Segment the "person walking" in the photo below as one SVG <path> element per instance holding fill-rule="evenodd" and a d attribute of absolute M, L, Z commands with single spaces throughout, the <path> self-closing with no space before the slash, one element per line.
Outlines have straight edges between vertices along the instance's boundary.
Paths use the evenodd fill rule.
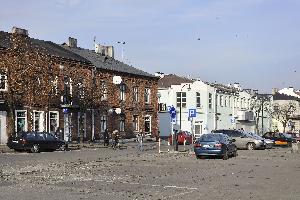
<path fill-rule="evenodd" d="M 137 135 L 138 147 L 139 152 L 140 151 L 143 151 L 143 136 L 144 138 L 143 133 L 141 129 Z"/>
<path fill-rule="evenodd" d="M 109 146 L 109 136 L 108 129 L 105 129 L 104 133 L 103 137 L 104 135 L 104 146 Z"/>
<path fill-rule="evenodd" d="M 113 139 L 112 145 L 113 149 L 116 149 L 114 148 L 119 147 L 119 137 L 118 130 L 114 130 L 112 133 L 112 141 Z"/>

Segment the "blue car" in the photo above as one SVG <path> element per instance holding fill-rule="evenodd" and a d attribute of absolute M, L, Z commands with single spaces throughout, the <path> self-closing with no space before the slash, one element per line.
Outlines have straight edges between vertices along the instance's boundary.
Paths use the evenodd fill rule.
<path fill-rule="evenodd" d="M 237 148 L 235 144 L 233 143 L 235 139 L 231 140 L 227 135 L 220 133 L 211 133 L 209 134 L 205 134 L 195 141 L 194 146 L 194 151 L 197 158 L 201 158 L 203 156 L 220 156 L 225 160 L 226 160 L 230 157 L 228 156 L 233 156 L 233 157 L 237 156 Z"/>

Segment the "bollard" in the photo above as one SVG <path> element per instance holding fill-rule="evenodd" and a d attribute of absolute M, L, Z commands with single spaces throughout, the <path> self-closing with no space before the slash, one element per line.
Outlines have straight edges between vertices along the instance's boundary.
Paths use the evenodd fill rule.
<path fill-rule="evenodd" d="M 184 145 L 184 152 L 186 149 L 186 139 L 185 138 L 183 143 Z"/>
<path fill-rule="evenodd" d="M 294 153 L 299 153 L 300 145 L 300 143 L 292 143 L 292 148 L 291 152 Z"/>
<path fill-rule="evenodd" d="M 168 148 L 167 150 L 169 153 L 170 149 L 170 142 L 168 140 Z"/>
<path fill-rule="evenodd" d="M 159 153 L 161 153 L 160 144 L 161 146 L 161 139 L 160 137 L 158 143 L 159 141 Z"/>

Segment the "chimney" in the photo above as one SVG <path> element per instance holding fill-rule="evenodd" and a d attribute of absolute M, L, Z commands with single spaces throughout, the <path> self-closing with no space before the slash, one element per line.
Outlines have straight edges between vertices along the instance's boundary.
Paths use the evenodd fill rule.
<path fill-rule="evenodd" d="M 165 75 L 164 73 L 160 72 L 156 72 L 155 75 L 157 77 L 163 78 Z"/>
<path fill-rule="evenodd" d="M 276 95 L 274 94 L 278 93 L 279 89 L 277 88 L 272 88 L 272 95 Z"/>
<path fill-rule="evenodd" d="M 104 46 L 100 44 L 95 44 L 95 52 L 101 55 L 106 56 L 113 58 L 114 58 L 114 50 L 113 46 Z"/>
<path fill-rule="evenodd" d="M 69 37 L 68 40 L 68 46 L 71 48 L 77 48 L 77 39 L 75 38 Z"/>
<path fill-rule="evenodd" d="M 24 36 L 28 36 L 28 30 L 19 28 L 14 26 L 12 29 L 12 33 L 14 34 L 18 34 Z"/>

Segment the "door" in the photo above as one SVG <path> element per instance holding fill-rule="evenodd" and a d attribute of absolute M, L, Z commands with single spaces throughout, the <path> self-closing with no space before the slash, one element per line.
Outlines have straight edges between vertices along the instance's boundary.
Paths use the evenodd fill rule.
<path fill-rule="evenodd" d="M 6 144 L 7 142 L 8 136 L 7 138 L 6 125 L 6 119 L 7 113 L 4 111 L 0 111 L 0 144 Z"/>

